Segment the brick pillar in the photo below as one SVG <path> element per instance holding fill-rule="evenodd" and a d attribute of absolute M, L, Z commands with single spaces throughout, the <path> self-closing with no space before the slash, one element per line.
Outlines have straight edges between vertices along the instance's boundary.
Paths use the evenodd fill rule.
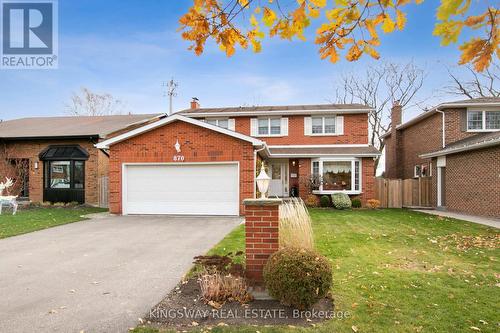
<path fill-rule="evenodd" d="M 247 278 L 251 284 L 261 285 L 263 281 L 263 268 L 270 255 L 278 250 L 279 246 L 279 206 L 283 200 L 280 199 L 245 199 L 243 203 L 245 207 L 245 238 L 246 260 L 246 270 Z"/>

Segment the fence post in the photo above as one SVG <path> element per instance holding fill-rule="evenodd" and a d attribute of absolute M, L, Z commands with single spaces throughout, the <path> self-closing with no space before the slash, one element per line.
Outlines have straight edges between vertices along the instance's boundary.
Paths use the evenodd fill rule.
<path fill-rule="evenodd" d="M 259 285 L 263 284 L 263 268 L 270 255 L 278 250 L 279 246 L 279 207 L 282 202 L 282 199 L 245 199 L 243 203 L 245 207 L 245 243 L 246 265 L 246 275 L 250 284 Z"/>

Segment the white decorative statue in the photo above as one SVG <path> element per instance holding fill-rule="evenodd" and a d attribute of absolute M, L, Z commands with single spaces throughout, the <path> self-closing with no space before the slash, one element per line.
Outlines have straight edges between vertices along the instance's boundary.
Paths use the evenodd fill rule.
<path fill-rule="evenodd" d="M 11 187 L 14 183 L 11 178 L 6 178 L 5 182 L 0 183 L 0 215 L 2 212 L 2 208 L 4 204 L 12 206 L 13 210 L 13 215 L 15 215 L 17 211 L 18 205 L 16 200 L 17 196 L 3 196 L 3 191 L 6 189 Z"/>

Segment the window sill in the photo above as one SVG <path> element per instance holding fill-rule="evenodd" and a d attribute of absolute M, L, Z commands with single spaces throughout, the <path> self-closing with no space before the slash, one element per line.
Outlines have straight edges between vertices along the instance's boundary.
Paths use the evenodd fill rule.
<path fill-rule="evenodd" d="M 472 130 L 468 129 L 467 132 L 474 133 L 495 132 L 500 131 L 500 129 L 480 129 Z"/>
<path fill-rule="evenodd" d="M 342 133 L 328 133 L 324 134 L 320 133 L 321 134 L 316 133 L 314 134 L 308 134 L 305 136 L 340 136 L 344 134 Z"/>
<path fill-rule="evenodd" d="M 264 137 L 262 138 L 271 137 L 285 137 L 288 135 L 280 134 L 273 134 L 265 135 L 261 135 L 257 134 L 259 135 L 255 135 L 252 137 Z"/>
<path fill-rule="evenodd" d="M 318 190 L 312 191 L 313 194 L 323 195 L 327 194 L 344 193 L 350 195 L 359 195 L 363 192 L 361 191 L 356 191 L 348 190 L 350 191 L 344 190 L 326 190 L 322 191 Z"/>

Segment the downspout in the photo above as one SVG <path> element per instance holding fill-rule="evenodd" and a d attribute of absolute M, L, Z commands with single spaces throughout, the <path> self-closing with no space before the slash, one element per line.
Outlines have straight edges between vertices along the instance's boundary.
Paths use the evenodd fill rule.
<path fill-rule="evenodd" d="M 437 107 L 435 111 L 442 114 L 442 148 L 445 148 L 446 144 L 445 137 L 445 113 Z"/>

